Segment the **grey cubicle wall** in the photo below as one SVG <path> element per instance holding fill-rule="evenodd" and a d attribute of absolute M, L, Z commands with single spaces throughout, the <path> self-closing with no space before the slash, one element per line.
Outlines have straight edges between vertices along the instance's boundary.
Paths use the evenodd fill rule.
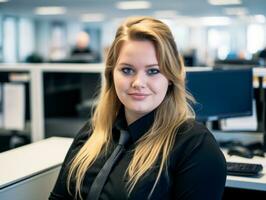
<path fill-rule="evenodd" d="M 0 200 L 47 200 L 57 178 L 60 168 L 67 152 L 73 140 L 72 138 L 53 137 L 4 152 L 0 154 Z"/>
<path fill-rule="evenodd" d="M 54 185 L 60 169 L 60 165 L 59 167 L 53 168 L 51 169 L 38 174 L 31 177 L 29 177 L 23 180 L 7 186 L 1 189 L 0 190 L 0 199 L 3 200 L 47 200 L 52 189 Z"/>

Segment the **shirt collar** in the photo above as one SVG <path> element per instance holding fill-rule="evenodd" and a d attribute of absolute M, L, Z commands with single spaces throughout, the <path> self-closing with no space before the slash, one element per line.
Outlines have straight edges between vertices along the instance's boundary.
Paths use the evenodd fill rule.
<path fill-rule="evenodd" d="M 126 130 L 130 133 L 130 137 L 131 143 L 133 143 L 135 142 L 150 129 L 154 121 L 155 115 L 155 111 L 152 111 L 149 113 L 140 118 L 128 126 L 126 121 L 124 108 L 121 108 L 120 110 L 117 118 L 114 125 L 114 128 L 120 131 L 122 128 L 122 130 Z"/>

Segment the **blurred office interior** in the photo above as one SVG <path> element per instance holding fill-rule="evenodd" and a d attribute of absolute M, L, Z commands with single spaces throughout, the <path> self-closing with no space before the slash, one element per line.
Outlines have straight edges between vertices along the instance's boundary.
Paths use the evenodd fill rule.
<path fill-rule="evenodd" d="M 127 16 L 138 15 L 151 16 L 160 19 L 168 24 L 174 36 L 178 49 L 181 53 L 187 67 L 220 68 L 224 69 L 266 67 L 266 0 L 147 0 L 143 1 L 131 0 L 126 1 L 114 0 L 0 0 L 0 152 L 53 136 L 74 137 L 84 122 L 88 120 L 102 81 L 101 76 L 105 57 L 113 39 L 118 26 Z M 258 124 L 252 131 L 265 131 L 265 94 L 263 85 L 256 84 L 259 79 L 263 82 L 263 78 L 253 77 L 254 81 L 255 119 Z M 23 110 L 22 119 L 18 119 L 18 127 L 7 126 L 4 117 L 4 107 L 7 107 L 3 99 L 20 98 L 24 100 L 13 104 Z M 220 129 L 222 124 L 219 120 L 214 120 L 211 128 Z M 229 199 L 234 195 L 240 195 L 234 190 L 228 190 L 225 196 Z M 253 196 L 258 193 L 244 190 L 241 194 Z M 39 137 L 32 137 L 35 130 L 42 132 Z M 11 91 L 17 91 L 17 95 L 11 94 L 4 96 Z M 32 80 L 35 75 L 35 70 L 39 70 L 36 79 Z M 35 94 L 41 95 L 36 100 Z M 9 84 L 19 86 L 12 88 Z M 241 132 L 245 131 L 238 127 Z M 99 65 L 99 69 L 94 70 Z"/>
<path fill-rule="evenodd" d="M 147 15 L 155 17 L 164 21 L 168 24 L 173 32 L 179 51 L 182 52 L 188 65 L 196 65 L 209 66 L 214 64 L 216 60 L 234 59 L 247 60 L 257 60 L 259 57 L 259 53 L 265 46 L 265 18 L 266 2 L 263 0 L 235 0 L 231 1 L 199 0 L 195 1 L 191 0 L 166 0 L 163 4 L 158 0 L 139 1 L 99 0 L 76 0 L 78 1 L 64 0 L 51 1 L 41 0 L 37 1 L 31 0 L 0 0 L 0 61 L 3 62 L 65 62 L 71 61 L 71 53 L 77 41 L 77 37 L 80 32 L 86 32 L 90 35 L 89 47 L 99 54 L 99 62 L 103 61 L 104 56 L 114 36 L 116 28 L 125 17 L 133 15 Z"/>

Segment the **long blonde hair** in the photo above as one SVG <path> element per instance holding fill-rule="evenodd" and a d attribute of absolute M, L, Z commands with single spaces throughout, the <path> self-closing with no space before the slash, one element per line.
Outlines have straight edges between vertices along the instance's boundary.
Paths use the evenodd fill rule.
<path fill-rule="evenodd" d="M 92 132 L 89 138 L 73 159 L 69 169 L 68 180 L 68 189 L 70 193 L 70 184 L 73 180 L 75 184 L 75 197 L 79 196 L 81 199 L 81 187 L 86 172 L 92 165 L 100 154 L 106 152 L 112 143 L 112 130 L 113 124 L 122 105 L 117 96 L 115 90 L 113 78 L 113 71 L 117 61 L 122 44 L 129 40 L 151 41 L 155 47 L 160 68 L 161 71 L 171 83 L 163 101 L 156 110 L 154 123 L 148 132 L 143 135 L 137 142 L 133 157 L 127 169 L 127 174 L 129 178 L 128 185 L 129 195 L 137 183 L 143 175 L 159 161 L 159 171 L 151 193 L 154 189 L 164 168 L 167 164 L 168 157 L 173 146 L 178 127 L 189 118 L 194 118 L 194 113 L 189 105 L 188 100 L 193 101 L 193 98 L 185 91 L 185 71 L 183 62 L 179 54 L 172 34 L 167 25 L 160 21 L 149 17 L 130 17 L 117 30 L 115 38 L 107 55 L 105 73 L 105 79 L 94 114 L 91 121 L 92 127 Z"/>

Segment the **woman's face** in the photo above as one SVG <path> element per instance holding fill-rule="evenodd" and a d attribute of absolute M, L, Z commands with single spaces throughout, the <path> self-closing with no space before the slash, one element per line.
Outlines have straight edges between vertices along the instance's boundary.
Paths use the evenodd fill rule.
<path fill-rule="evenodd" d="M 131 40 L 125 42 L 121 48 L 117 63 L 114 69 L 113 75 L 115 88 L 117 95 L 119 99 L 125 108 L 125 113 L 128 124 L 130 124 L 141 117 L 150 112 L 159 106 L 163 100 L 166 94 L 168 88 L 169 82 L 167 78 L 161 73 L 158 65 L 158 61 L 156 56 L 156 52 L 153 44 L 149 41 L 129 41 Z"/>

